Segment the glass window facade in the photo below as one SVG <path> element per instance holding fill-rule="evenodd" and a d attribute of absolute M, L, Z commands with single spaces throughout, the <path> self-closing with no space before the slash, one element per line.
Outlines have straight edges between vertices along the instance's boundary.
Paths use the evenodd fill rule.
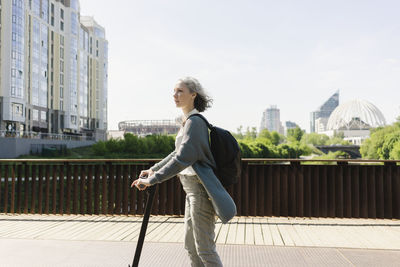
<path fill-rule="evenodd" d="M 78 11 L 78 0 L 70 0 L 70 7 L 76 11 Z"/>
<path fill-rule="evenodd" d="M 39 105 L 39 101 L 40 75 L 40 23 L 38 19 L 34 18 L 33 17 L 33 22 L 32 43 L 32 63 L 31 61 L 32 67 L 32 104 L 37 106 Z"/>
<path fill-rule="evenodd" d="M 12 97 L 24 99 L 24 54 L 25 50 L 24 27 L 25 22 L 24 9 L 24 0 L 14 0 L 12 7 L 12 48 L 11 55 L 12 53 L 11 66 L 11 87 L 10 85 L 11 93 L 10 91 Z"/>
<path fill-rule="evenodd" d="M 104 129 L 107 129 L 107 116 L 108 96 L 108 92 L 107 94 L 108 88 L 107 86 L 108 82 L 108 44 L 106 41 L 104 44 L 104 49 L 103 53 L 104 57 L 103 59 L 104 61 L 104 66 L 103 89 L 103 115 Z"/>
<path fill-rule="evenodd" d="M 78 41 L 77 37 L 73 36 L 71 36 L 70 41 L 71 41 L 70 46 L 70 52 L 69 56 L 70 62 L 70 108 L 71 114 L 77 115 L 78 109 L 78 87 L 77 89 L 78 83 L 77 81 L 78 77 Z"/>
<path fill-rule="evenodd" d="M 88 80 L 88 66 L 89 62 L 88 51 L 88 39 L 89 35 L 85 30 L 81 28 L 79 36 L 80 36 L 79 49 L 80 49 L 79 58 L 79 111 L 79 115 L 83 117 L 88 117 L 88 89 L 89 85 Z M 80 119 L 80 126 L 88 128 L 87 120 Z"/>
<path fill-rule="evenodd" d="M 78 27 L 79 23 L 77 14 L 75 12 L 71 12 L 71 34 L 76 35 L 78 35 Z"/>
<path fill-rule="evenodd" d="M 47 0 L 42 0 L 41 7 L 41 16 L 40 16 L 44 21 L 49 22 L 49 1 Z"/>
<path fill-rule="evenodd" d="M 40 17 L 41 13 L 40 7 L 41 5 L 40 0 L 33 0 L 32 3 L 32 7 L 31 5 L 33 13 L 33 14 L 38 17 Z"/>
<path fill-rule="evenodd" d="M 105 34 L 104 30 L 97 27 L 95 27 L 94 30 L 95 35 L 97 38 L 101 38 L 103 39 L 105 38 Z"/>
<path fill-rule="evenodd" d="M 47 25 L 43 24 L 41 24 L 41 36 L 40 34 L 41 42 L 41 51 L 40 58 L 41 56 L 40 65 L 40 80 L 39 101 L 39 106 L 43 107 L 47 107 L 48 97 L 48 79 L 47 75 L 48 67 L 48 29 Z"/>

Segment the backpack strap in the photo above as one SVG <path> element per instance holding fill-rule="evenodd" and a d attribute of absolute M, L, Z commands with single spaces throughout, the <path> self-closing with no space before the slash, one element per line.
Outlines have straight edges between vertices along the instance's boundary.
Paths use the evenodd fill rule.
<path fill-rule="evenodd" d="M 197 114 L 193 114 L 188 117 L 187 120 L 192 117 L 195 116 L 199 117 L 206 123 L 207 127 L 211 130 L 213 126 L 213 125 L 210 124 L 206 118 L 202 115 L 198 113 Z"/>

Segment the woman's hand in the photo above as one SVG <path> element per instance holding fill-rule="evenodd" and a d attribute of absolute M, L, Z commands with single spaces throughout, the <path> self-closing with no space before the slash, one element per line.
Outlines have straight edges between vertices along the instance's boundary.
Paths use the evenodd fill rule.
<path fill-rule="evenodd" d="M 150 169 L 146 170 L 142 170 L 140 173 L 139 178 L 142 178 L 151 176 L 155 173 Z"/>
<path fill-rule="evenodd" d="M 135 180 L 131 185 L 131 187 L 133 187 L 135 186 L 141 191 L 145 190 L 148 186 L 152 186 L 151 185 L 148 178 L 146 177 L 140 176 L 139 179 Z"/>

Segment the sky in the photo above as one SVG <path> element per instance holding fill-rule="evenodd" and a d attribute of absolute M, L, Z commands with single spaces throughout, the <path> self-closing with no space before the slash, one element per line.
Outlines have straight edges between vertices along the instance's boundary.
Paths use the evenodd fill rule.
<path fill-rule="evenodd" d="M 126 120 L 146 120 L 173 119 L 181 114 L 181 110 L 176 108 L 173 99 L 173 89 L 179 77 L 190 76 L 197 78 L 214 100 L 212 107 L 203 113 L 211 123 L 236 133 L 238 126 L 259 128 L 263 111 L 271 105 L 275 105 L 280 109 L 281 121 L 293 121 L 309 133 L 310 112 L 315 110 L 333 94 L 340 90 L 340 104 L 358 98 L 371 102 L 381 110 L 388 124 L 393 123 L 400 113 L 400 1 L 396 0 L 278 0 L 145 0 L 80 0 L 81 15 L 93 16 L 96 21 L 105 28 L 109 47 L 108 113 L 109 130 L 118 130 L 118 122 Z"/>

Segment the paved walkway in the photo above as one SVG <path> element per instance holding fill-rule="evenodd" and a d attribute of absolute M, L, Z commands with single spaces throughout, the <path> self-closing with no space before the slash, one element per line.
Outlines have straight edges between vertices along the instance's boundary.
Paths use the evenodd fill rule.
<path fill-rule="evenodd" d="M 330 219 L 320 219 L 237 217 L 228 224 L 217 223 L 216 232 L 217 247 L 225 266 L 400 266 L 400 221 L 396 220 Z M 3 215 L 0 218 L 0 266 L 127 266 L 132 260 L 141 223 L 141 217 L 111 216 Z M 151 218 L 141 259 L 140 266 L 188 266 L 189 262 L 183 247 L 183 218 L 156 216 Z"/>

